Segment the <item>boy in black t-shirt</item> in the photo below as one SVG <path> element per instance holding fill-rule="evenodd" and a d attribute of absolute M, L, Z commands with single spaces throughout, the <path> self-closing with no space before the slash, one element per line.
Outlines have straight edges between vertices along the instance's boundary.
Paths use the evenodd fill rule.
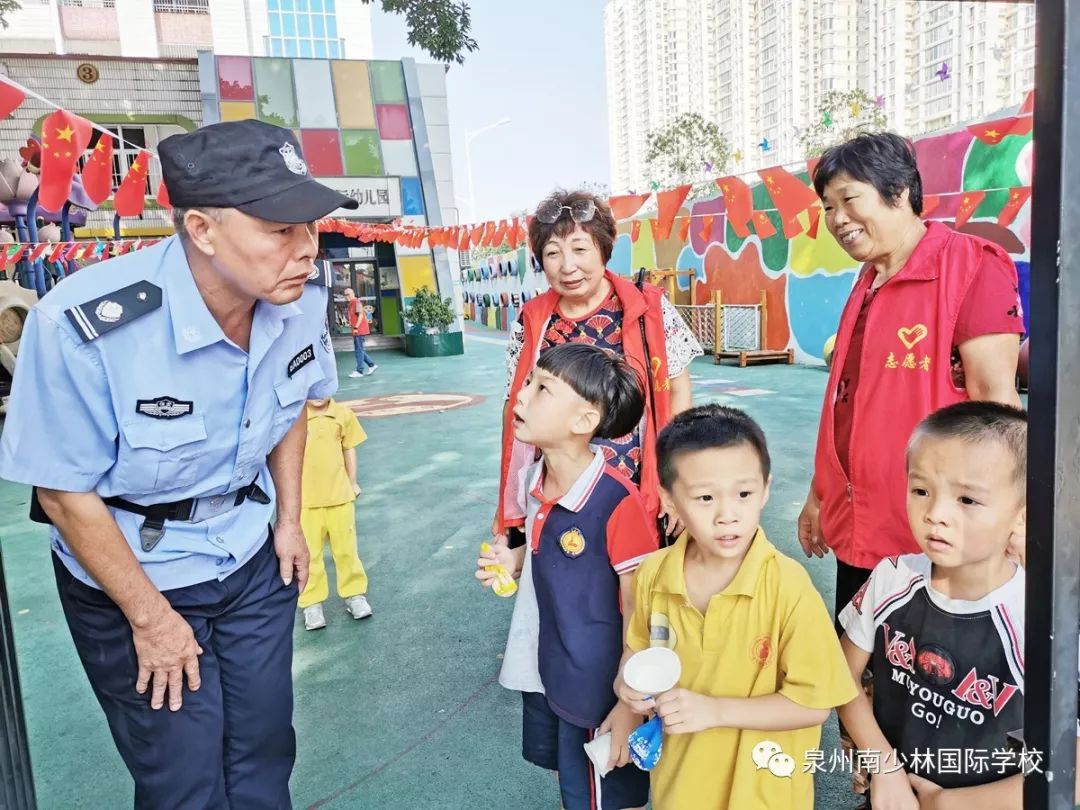
<path fill-rule="evenodd" d="M 893 808 L 1022 806 L 1022 770 L 1036 765 L 1007 750 L 1007 733 L 1023 726 L 1024 570 L 1010 558 L 1010 550 L 1023 543 L 1026 521 L 1026 412 L 991 402 L 964 402 L 935 412 L 917 427 L 908 448 L 908 515 L 911 529 L 923 553 L 884 559 L 841 614 L 842 645 L 855 678 L 869 665 L 875 682 L 873 702 L 862 693 L 838 713 L 862 755 L 875 757 L 870 796 L 875 810 Z"/>

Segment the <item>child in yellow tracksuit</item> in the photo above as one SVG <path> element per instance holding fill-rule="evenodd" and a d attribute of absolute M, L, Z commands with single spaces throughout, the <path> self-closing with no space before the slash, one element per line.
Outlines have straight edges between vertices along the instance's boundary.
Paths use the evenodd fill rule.
<path fill-rule="evenodd" d="M 369 580 L 357 552 L 354 500 L 361 492 L 356 475 L 356 447 L 367 438 L 355 415 L 348 409 L 331 398 L 307 402 L 307 440 L 303 467 L 301 523 L 310 551 L 309 581 L 299 599 L 307 631 L 326 627 L 322 603 L 327 599 L 329 592 L 323 553 L 325 538 L 329 538 L 336 569 L 338 595 L 344 599 L 346 608 L 355 620 L 372 616 L 372 610 L 365 596 Z"/>

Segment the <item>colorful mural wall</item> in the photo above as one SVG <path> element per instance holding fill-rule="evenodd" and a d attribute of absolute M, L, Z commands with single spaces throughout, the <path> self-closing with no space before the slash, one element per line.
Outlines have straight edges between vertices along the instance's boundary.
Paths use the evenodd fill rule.
<path fill-rule="evenodd" d="M 821 363 L 824 344 L 834 332 L 859 268 L 817 220 L 819 209 L 801 212 L 798 227 L 787 227 L 765 182 L 752 185 L 753 232 L 738 236 L 724 194 L 682 206 L 667 238 L 655 239 L 658 221 L 646 219 L 621 222 L 609 268 L 627 277 L 640 268 L 694 270 L 694 304 L 708 304 L 713 291 L 720 291 L 725 304 L 756 304 L 767 291 L 768 323 L 767 348 L 794 349 L 798 362 Z M 1030 127 L 1014 126 L 1017 119 L 1006 119 L 920 139 L 915 143 L 926 203 L 923 219 L 940 221 L 1001 245 L 1017 265 L 1021 295 L 1027 319 L 1030 268 L 1031 230 L 1029 196 L 1033 154 Z M 523 256 L 514 275 L 463 278 L 465 292 L 473 304 L 467 316 L 490 327 L 513 322 L 516 298 L 544 288 L 543 274 L 525 270 Z M 679 276 L 677 302 L 689 301 L 690 276 Z M 793 175 L 809 186 L 809 173 L 805 170 Z M 790 239 L 784 232 L 799 231 Z"/>

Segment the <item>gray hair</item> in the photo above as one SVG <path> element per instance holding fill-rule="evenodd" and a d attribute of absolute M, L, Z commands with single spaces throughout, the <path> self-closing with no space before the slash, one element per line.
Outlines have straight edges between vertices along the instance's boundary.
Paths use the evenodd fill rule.
<path fill-rule="evenodd" d="M 219 223 L 223 221 L 225 209 L 221 208 L 205 207 L 194 207 L 190 208 L 173 208 L 171 214 L 171 222 L 176 232 L 180 237 L 182 241 L 187 241 L 189 237 L 185 223 L 186 214 L 190 211 L 197 211 L 206 215 L 215 221 Z"/>

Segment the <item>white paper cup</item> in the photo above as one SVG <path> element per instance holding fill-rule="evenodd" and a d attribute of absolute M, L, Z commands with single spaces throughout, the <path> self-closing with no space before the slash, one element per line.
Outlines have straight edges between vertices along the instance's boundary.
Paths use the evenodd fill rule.
<path fill-rule="evenodd" d="M 651 647 L 636 653 L 626 662 L 623 673 L 623 680 L 631 689 L 646 695 L 655 696 L 671 689 L 677 684 L 681 674 L 681 663 L 677 654 L 668 647 Z"/>
<path fill-rule="evenodd" d="M 610 758 L 612 734 L 609 732 L 596 737 L 592 740 L 584 744 L 584 750 L 602 779 L 611 770 L 608 766 Z"/>

